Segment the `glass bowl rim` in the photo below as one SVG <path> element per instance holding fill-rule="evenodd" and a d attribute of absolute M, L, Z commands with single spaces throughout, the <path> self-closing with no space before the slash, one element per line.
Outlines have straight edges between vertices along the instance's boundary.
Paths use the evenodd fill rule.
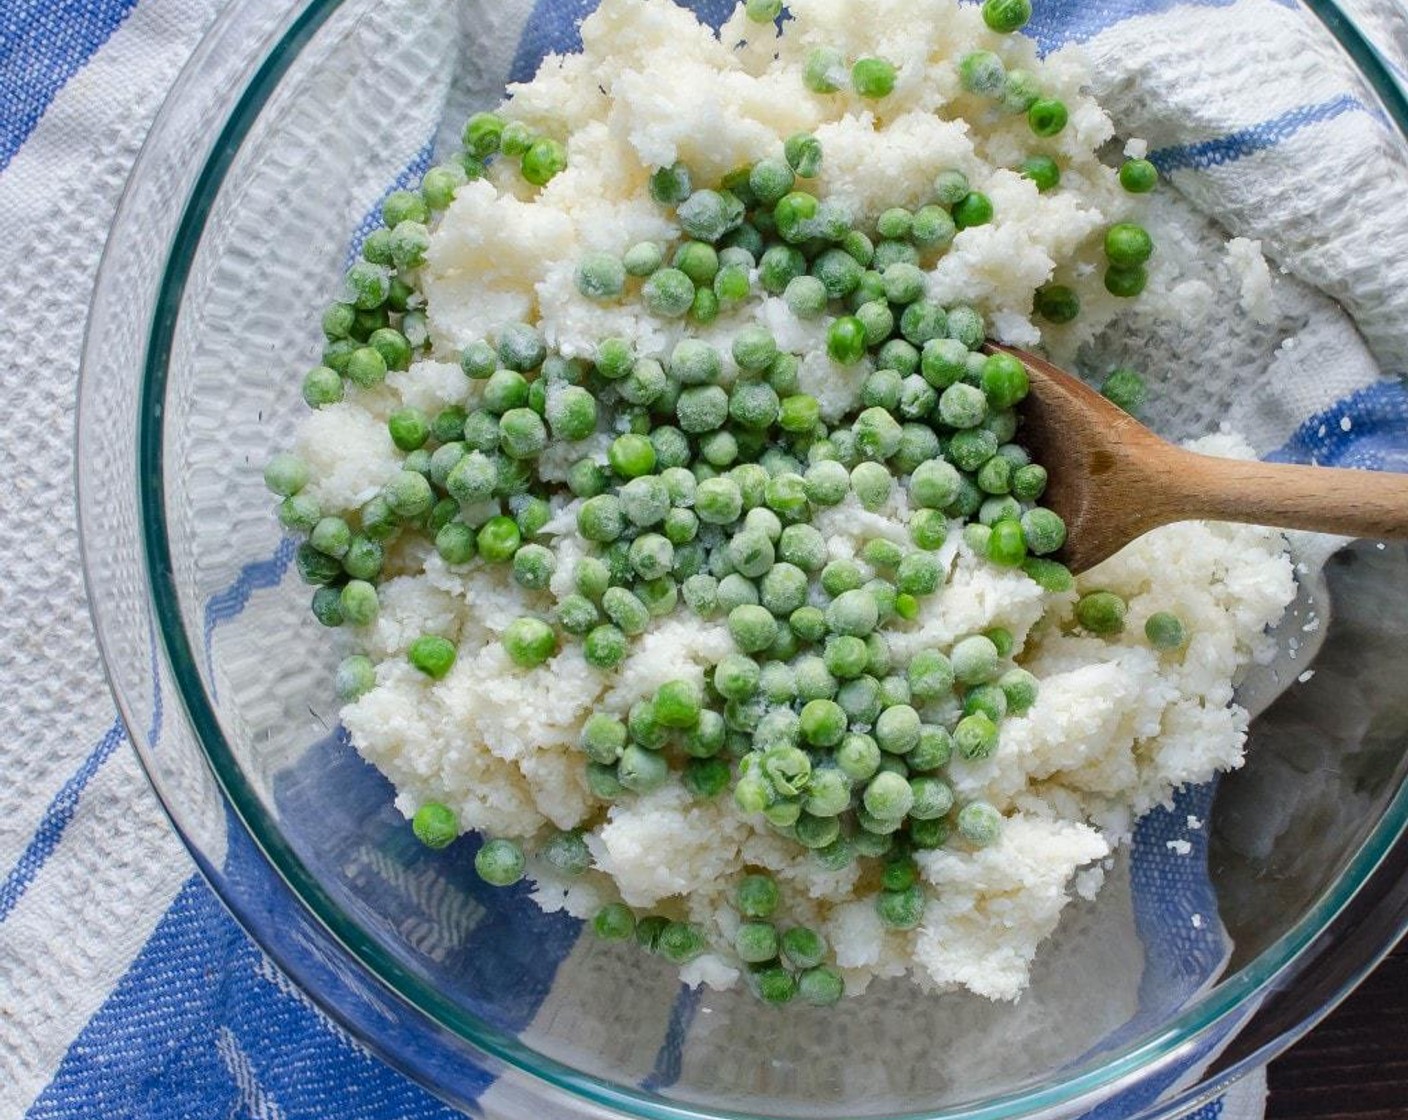
<path fill-rule="evenodd" d="M 236 820 L 304 909 L 360 966 L 409 1007 L 472 1046 L 522 1072 L 594 1104 L 653 1120 L 754 1120 L 760 1114 L 723 1111 L 670 1101 L 596 1078 L 522 1044 L 517 1038 L 462 1010 L 402 966 L 333 901 L 284 840 L 234 758 L 205 689 L 182 619 L 167 540 L 161 421 L 172 342 L 185 288 L 213 203 L 247 135 L 287 70 L 344 0 L 303 0 L 250 74 L 196 176 L 161 273 L 160 286 L 147 337 L 138 408 L 137 479 L 143 559 L 159 649 L 173 679 L 183 713 Z M 1092 1104 L 1211 1038 L 1291 966 L 1356 896 L 1408 826 L 1408 788 L 1405 784 L 1337 878 L 1296 923 L 1274 943 L 1168 1023 L 1058 1082 L 1003 1095 L 941 1113 L 953 1120 L 1004 1120 L 1089 1099 Z M 1385 62 L 1333 0 L 1301 0 L 1339 43 L 1380 98 L 1399 133 L 1408 141 L 1408 100 Z M 152 136 L 171 103 L 199 77 L 191 72 L 201 52 L 199 45 L 153 125 Z M 254 0 L 235 0 L 201 41 L 208 44 Z M 1302 1032 L 1290 1030 L 1252 1056 L 1264 1061 Z M 218 896 L 248 931 L 238 903 L 207 873 Z M 194 851 L 173 804 L 166 809 L 183 841 Z M 134 180 L 143 172 L 152 154 L 145 147 L 131 173 Z M 164 807 L 167 797 L 146 759 L 142 762 Z M 885 1120 L 924 1120 L 936 1113 L 901 1113 Z M 85 344 L 83 378 L 91 377 L 88 339 Z M 277 947 L 260 944 L 277 961 Z M 84 572 L 92 573 L 85 546 Z M 327 1011 L 336 1011 L 308 992 Z"/>

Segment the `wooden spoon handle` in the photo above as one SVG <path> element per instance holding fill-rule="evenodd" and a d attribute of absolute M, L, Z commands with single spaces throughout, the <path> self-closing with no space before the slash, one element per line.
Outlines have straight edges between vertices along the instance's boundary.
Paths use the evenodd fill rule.
<path fill-rule="evenodd" d="M 1164 511 L 1181 519 L 1212 519 L 1327 532 L 1367 538 L 1408 539 L 1408 474 L 1222 459 L 1185 452 L 1169 463 L 1176 477 L 1169 482 L 1169 501 L 1178 507 Z"/>

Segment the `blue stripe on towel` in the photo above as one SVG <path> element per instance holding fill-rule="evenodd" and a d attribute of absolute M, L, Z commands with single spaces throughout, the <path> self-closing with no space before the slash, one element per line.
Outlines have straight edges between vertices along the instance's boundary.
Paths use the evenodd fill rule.
<path fill-rule="evenodd" d="M 682 985 L 673 1005 L 665 1037 L 659 1050 L 652 1071 L 641 1083 L 642 1089 L 653 1092 L 674 1085 L 679 1079 L 683 1061 L 683 1053 L 689 1029 L 698 1012 L 703 996 L 703 987 L 692 988 Z"/>
<path fill-rule="evenodd" d="M 15 866 L 0 885 L 0 924 L 6 920 L 40 870 L 56 849 L 75 813 L 84 789 L 126 737 L 122 723 L 120 719 L 113 724 L 89 753 L 79 768 L 64 784 L 48 806 L 37 829 Z"/>
<path fill-rule="evenodd" d="M 1386 378 L 1347 397 L 1305 420 L 1284 445 L 1267 457 L 1270 461 L 1311 463 L 1318 465 L 1408 472 L 1408 442 L 1403 438 L 1408 429 L 1408 389 L 1401 380 Z"/>
<path fill-rule="evenodd" d="M 55 852 L 76 813 L 79 801 L 87 786 L 127 737 L 120 717 L 89 753 L 75 773 L 64 784 L 51 802 L 15 867 L 0 885 L 0 924 L 6 920 L 43 867 Z M 153 687 L 153 702 L 147 740 L 149 745 L 154 745 L 161 732 L 164 714 L 158 671 L 155 634 L 149 630 L 149 649 Z"/>
<path fill-rule="evenodd" d="M 201 878 L 190 878 L 127 974 L 70 1048 L 56 1074 L 27 1115 L 29 1120 L 86 1120 L 98 1114 L 117 1120 L 181 1120 L 218 1116 L 288 1120 L 373 1120 L 413 1116 L 421 1120 L 453 1120 L 460 1116 L 359 1046 L 288 986 L 232 920 Z"/>
<path fill-rule="evenodd" d="M 1224 136 L 1189 144 L 1170 147 L 1153 152 L 1149 157 L 1162 174 L 1180 170 L 1205 170 L 1238 160 L 1278 145 L 1308 127 L 1352 113 L 1366 113 L 1382 123 L 1382 115 L 1355 96 L 1344 94 L 1326 101 L 1294 108 L 1267 120 Z"/>
<path fill-rule="evenodd" d="M 1042 54 L 1049 53 L 1071 43 L 1086 42 L 1117 24 L 1130 19 L 1164 13 L 1177 8 L 1228 8 L 1240 0 L 1042 0 L 1033 6 L 1033 17 L 1023 32 L 1035 39 Z M 1299 7 L 1295 0 L 1271 0 L 1278 5 L 1293 10 Z"/>
<path fill-rule="evenodd" d="M 136 0 L 6 0 L 0 7 L 0 171 L 5 168 L 32 132 L 61 88 L 113 34 L 136 4 Z"/>

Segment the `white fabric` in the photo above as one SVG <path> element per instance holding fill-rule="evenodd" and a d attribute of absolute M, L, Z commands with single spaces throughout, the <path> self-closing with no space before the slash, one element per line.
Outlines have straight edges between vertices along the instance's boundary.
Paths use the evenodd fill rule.
<path fill-rule="evenodd" d="M 71 497 L 73 410 L 85 309 L 106 230 L 126 176 L 161 97 L 219 7 L 218 0 L 143 0 L 105 46 L 60 92 L 0 180 L 0 271 L 9 279 L 0 361 L 8 413 L 1 442 L 0 537 L 6 562 L 0 605 L 0 874 L 20 866 L 47 813 L 114 722 L 84 603 Z M 1255 298 L 1255 255 L 1228 256 L 1224 231 L 1189 216 L 1175 198 L 1159 202 L 1154 223 L 1162 248 L 1151 286 L 1173 293 L 1107 334 L 1101 351 L 1154 371 L 1152 413 L 1171 434 L 1195 434 L 1227 420 L 1266 453 L 1280 446 L 1306 418 L 1380 379 L 1373 353 L 1396 369 L 1408 355 L 1408 209 L 1404 176 L 1385 124 L 1368 111 L 1353 110 L 1317 119 L 1237 161 L 1174 172 L 1174 185 L 1234 234 L 1260 240 L 1271 259 L 1272 298 Z M 77 1033 L 120 979 L 191 869 L 124 742 L 102 756 L 53 852 L 0 925 L 0 1117 L 22 1115 L 49 1080 Z M 1308 38 L 1306 16 L 1269 0 L 1242 0 L 1224 8 L 1190 6 L 1116 23 L 1088 42 L 1099 91 L 1125 131 L 1162 150 L 1256 127 L 1310 103 L 1331 103 L 1351 85 L 1343 66 Z M 1242 64 L 1251 27 L 1259 53 L 1280 52 L 1300 63 L 1281 80 L 1249 92 Z M 1224 1099 L 1222 1117 L 1252 1120 L 1264 1110 L 1264 1080 L 1250 1077 Z M 1362 336 L 1325 291 L 1358 314 Z"/>

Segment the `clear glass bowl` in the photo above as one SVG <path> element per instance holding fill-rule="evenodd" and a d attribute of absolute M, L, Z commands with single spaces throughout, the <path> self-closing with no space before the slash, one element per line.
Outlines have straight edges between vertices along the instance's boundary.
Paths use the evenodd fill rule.
<path fill-rule="evenodd" d="M 1247 767 L 1222 784 L 1212 815 L 1211 876 L 1236 952 L 1218 982 L 1156 1003 L 1160 1013 L 1133 1018 L 1110 1007 L 1110 991 L 1160 973 L 1141 958 L 1108 961 L 1109 981 L 1070 996 L 1060 1030 L 1035 1030 L 1019 1004 L 973 1019 L 949 997 L 917 998 L 897 988 L 826 1014 L 762 1009 L 749 995 L 682 996 L 669 966 L 631 950 L 578 939 L 576 922 L 539 913 L 521 891 L 481 890 L 461 852 L 432 854 L 412 840 L 384 782 L 338 738 L 327 635 L 309 618 L 258 469 L 298 414 L 298 371 L 316 358 L 319 310 L 346 265 L 348 239 L 389 183 L 426 164 L 429 140 L 453 140 L 454 121 L 500 97 L 505 76 L 532 73 L 534 30 L 551 0 L 430 0 L 410 6 L 379 0 L 235 0 L 195 54 L 153 128 L 112 231 L 94 300 L 85 355 L 79 427 L 81 521 L 89 589 L 112 686 L 151 779 L 200 868 L 248 932 L 313 999 L 380 1055 L 457 1106 L 492 1115 L 617 1114 L 663 1118 L 797 1115 L 994 1117 L 1181 1116 L 1298 1038 L 1374 965 L 1408 923 L 1405 758 L 1408 724 L 1399 685 L 1408 673 L 1408 555 L 1402 547 L 1348 549 L 1326 569 L 1332 616 L 1314 683 L 1285 696 L 1255 721 Z M 1387 2 L 1343 7 L 1318 0 L 1301 5 L 1306 25 L 1349 57 L 1407 153 L 1408 107 L 1392 73 L 1408 36 L 1405 14 Z M 444 105 L 448 132 L 413 136 L 397 109 L 416 98 Z M 961 1078 L 941 1054 L 996 1057 L 968 1063 Z M 1247 66 L 1275 68 L 1276 57 L 1249 50 Z"/>

